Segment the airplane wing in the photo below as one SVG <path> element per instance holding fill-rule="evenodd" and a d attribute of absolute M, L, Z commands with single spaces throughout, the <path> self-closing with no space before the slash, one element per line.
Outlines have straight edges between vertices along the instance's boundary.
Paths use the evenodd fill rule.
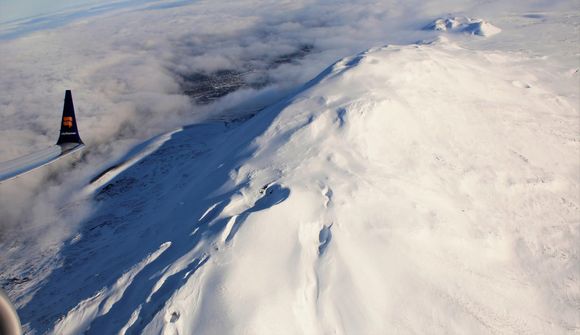
<path fill-rule="evenodd" d="M 37 152 L 33 153 L 5 162 L 0 162 L 0 182 L 6 180 L 10 179 L 30 171 L 48 164 L 67 155 L 83 148 L 85 144 L 80 144 L 73 147 L 65 148 L 59 145 L 55 145 Z"/>
<path fill-rule="evenodd" d="M 71 90 L 66 90 L 65 97 L 60 134 L 56 144 L 43 150 L 36 152 L 5 162 L 0 162 L 0 182 L 13 178 L 30 171 L 48 164 L 65 156 L 83 148 L 84 146 L 79 134 L 74 113 L 74 108 Z"/>

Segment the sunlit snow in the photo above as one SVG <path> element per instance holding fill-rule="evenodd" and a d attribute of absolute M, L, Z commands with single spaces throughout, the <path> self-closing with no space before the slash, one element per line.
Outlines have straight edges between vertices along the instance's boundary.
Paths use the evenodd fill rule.
<path fill-rule="evenodd" d="M 44 172 L 1 184 L 3 226 L 0 282 L 15 303 L 27 334 L 567 334 L 580 331 L 580 194 L 579 97 L 577 53 L 572 48 L 580 10 L 574 5 L 483 2 L 458 3 L 443 0 L 434 4 L 380 4 L 385 23 L 374 14 L 372 4 L 313 4 L 311 14 L 303 3 L 226 4 L 195 2 L 176 8 L 147 9 L 147 14 L 126 10 L 105 15 L 106 26 L 90 20 L 5 42 L 0 60 L 11 59 L 39 36 L 85 36 L 89 25 L 104 30 L 122 26 L 123 17 L 139 22 L 144 14 L 159 24 L 146 27 L 138 46 L 121 44 L 132 31 L 120 29 L 98 57 L 88 53 L 95 41 L 85 41 L 73 65 L 61 64 L 54 49 L 46 61 L 29 54 L 49 82 L 74 83 L 91 91 L 77 95 L 76 106 L 86 106 L 86 121 L 77 110 L 80 132 L 87 131 L 87 154 Z M 199 104 L 178 90 L 192 77 L 234 88 Z M 205 35 L 189 29 L 178 35 L 179 25 L 195 14 L 202 21 L 205 14 L 236 26 Z M 5 143 L 38 143 L 28 132 L 0 128 Z M 17 58 L 9 64 L 9 79 L 31 86 L 28 73 Z M 16 98 L 0 95 L 8 108 L 2 119 L 16 116 Z M 50 116 L 25 116 L 46 134 Z M 366 34 L 348 27 L 353 17 L 361 18 L 358 28 L 375 27 Z M 331 15 L 342 18 L 333 27 L 313 16 Z M 72 78 L 54 78 L 53 65 Z M 295 19 L 284 22 L 284 12 L 291 9 Z M 19 154 L 26 145 L 1 150 Z M 212 42 L 205 53 L 196 41 Z M 199 76 L 204 60 L 212 70 Z M 3 79 L 9 92 L 22 92 Z M 163 18 L 171 13 L 173 22 L 164 26 Z M 262 27 L 275 27 L 277 32 L 268 35 Z M 9 124 L 27 124 L 16 117 Z M 83 65 L 84 58 L 97 62 Z"/>

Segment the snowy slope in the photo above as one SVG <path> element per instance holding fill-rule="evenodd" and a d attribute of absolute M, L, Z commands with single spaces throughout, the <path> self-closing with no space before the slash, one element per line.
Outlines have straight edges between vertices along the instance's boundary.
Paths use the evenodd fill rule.
<path fill-rule="evenodd" d="M 559 334 L 579 331 L 579 187 L 577 106 L 555 94 L 530 72 L 525 57 L 501 52 L 467 50 L 444 40 L 436 43 L 375 48 L 336 63 L 292 95 L 243 123 L 226 125 L 213 123 L 188 127 L 150 141 L 137 155 L 102 175 L 84 190 L 98 204 L 82 229 L 61 251 L 61 264 L 36 285 L 36 293 L 19 301 L 21 317 L 37 332 L 105 334 L 120 333 L 173 334 L 375 334 L 383 333 L 532 334 Z"/>
<path fill-rule="evenodd" d="M 0 106 L 0 157 L 13 158 L 53 141 L 54 111 L 59 111 L 62 88 L 76 89 L 87 148 L 82 154 L 0 185 L 0 284 L 14 302 L 29 334 L 80 334 L 380 334 L 401 333 L 440 334 L 575 334 L 580 332 L 580 146 L 578 39 L 580 7 L 571 1 L 330 1 L 168 1 L 130 0 L 107 4 L 0 26 Z M 339 58 L 385 43 L 394 45 L 376 48 L 339 61 L 303 87 L 304 83 Z"/>

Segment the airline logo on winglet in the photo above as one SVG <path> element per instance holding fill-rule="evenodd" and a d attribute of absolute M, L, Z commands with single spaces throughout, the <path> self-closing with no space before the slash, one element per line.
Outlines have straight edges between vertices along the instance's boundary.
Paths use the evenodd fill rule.
<path fill-rule="evenodd" d="M 63 126 L 70 128 L 72 128 L 73 124 L 73 117 L 68 116 L 64 116 L 66 117 L 63 117 Z"/>

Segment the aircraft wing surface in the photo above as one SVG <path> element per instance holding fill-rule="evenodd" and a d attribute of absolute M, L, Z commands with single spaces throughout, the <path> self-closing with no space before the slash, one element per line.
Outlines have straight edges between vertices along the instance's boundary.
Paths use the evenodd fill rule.
<path fill-rule="evenodd" d="M 83 143 L 78 145 L 65 147 L 60 145 L 55 145 L 37 152 L 32 153 L 6 162 L 0 162 L 0 182 L 12 178 L 30 171 L 48 164 L 52 162 L 84 147 Z"/>
<path fill-rule="evenodd" d="M 65 98 L 61 126 L 60 135 L 56 144 L 43 150 L 36 152 L 5 162 L 0 162 L 0 182 L 10 179 L 27 172 L 50 163 L 84 147 L 84 145 L 79 135 L 75 117 L 71 90 L 65 91 Z"/>

